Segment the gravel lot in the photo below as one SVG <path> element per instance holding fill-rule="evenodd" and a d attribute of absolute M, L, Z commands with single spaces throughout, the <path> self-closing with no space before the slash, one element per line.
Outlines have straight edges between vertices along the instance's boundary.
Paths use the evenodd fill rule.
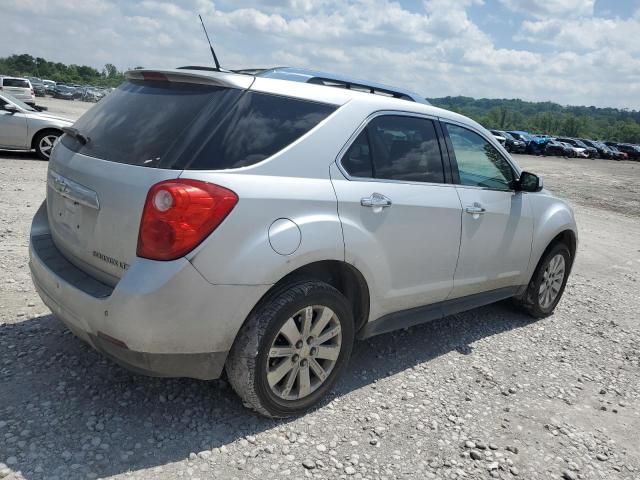
<path fill-rule="evenodd" d="M 535 323 L 505 302 L 404 331 L 358 343 L 346 375 L 323 407 L 294 421 L 272 421 L 246 411 L 226 383 L 176 379 L 154 379 L 131 374 L 97 354 L 66 331 L 41 302 L 33 288 L 28 274 L 27 241 L 30 220 L 44 197 L 46 164 L 29 154 L 0 154 L 0 478 L 54 479 L 89 478 L 357 478 L 474 479 L 479 478 L 574 479 L 640 479 L 640 295 L 640 163 L 519 156 L 520 164 L 544 177 L 547 187 L 575 203 L 580 231 L 579 255 L 562 302 L 553 316 Z M 45 100 L 51 111 L 76 117 L 87 103 Z"/>

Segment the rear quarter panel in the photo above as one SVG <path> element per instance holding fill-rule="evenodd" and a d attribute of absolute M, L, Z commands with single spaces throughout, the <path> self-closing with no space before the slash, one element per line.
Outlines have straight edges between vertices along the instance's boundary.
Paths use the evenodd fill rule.
<path fill-rule="evenodd" d="M 212 284 L 254 285 L 275 283 L 295 269 L 315 261 L 344 259 L 344 247 L 340 222 L 337 213 L 337 201 L 329 178 L 322 179 L 291 177 L 276 177 L 256 175 L 196 172 L 198 179 L 221 185 L 234 191 L 239 197 L 238 204 L 218 228 L 187 257 L 198 271 Z M 273 222 L 282 218 L 289 219 L 297 225 L 302 239 L 296 251 L 288 255 L 279 254 L 272 248 L 269 237 L 269 229 Z"/>

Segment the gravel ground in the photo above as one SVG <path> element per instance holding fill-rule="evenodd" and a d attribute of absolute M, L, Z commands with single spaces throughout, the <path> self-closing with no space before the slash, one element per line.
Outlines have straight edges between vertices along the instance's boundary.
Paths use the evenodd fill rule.
<path fill-rule="evenodd" d="M 225 381 L 207 382 L 183 379 L 156 379 L 133 375 L 95 353 L 67 331 L 44 307 L 30 283 L 27 262 L 27 238 L 30 220 L 44 196 L 46 165 L 30 154 L 0 154 L 0 478 L 16 479 L 131 478 L 149 479 L 270 478 L 561 479 L 640 479 L 640 337 L 638 324 L 640 265 L 640 163 L 519 157 L 521 165 L 544 176 L 547 187 L 575 202 L 580 232 L 579 255 L 563 299 L 553 316 L 535 323 L 505 302 L 357 344 L 349 369 L 323 407 L 300 418 L 288 421 L 267 420 L 245 410 Z M 46 100 L 71 111 L 71 102 Z"/>

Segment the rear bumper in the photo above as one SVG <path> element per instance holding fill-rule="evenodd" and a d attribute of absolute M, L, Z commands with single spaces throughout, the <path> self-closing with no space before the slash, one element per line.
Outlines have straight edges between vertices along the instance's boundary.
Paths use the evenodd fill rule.
<path fill-rule="evenodd" d="M 158 262 L 142 259 L 136 259 L 114 288 L 106 285 L 89 276 L 69 262 L 54 245 L 49 234 L 46 208 L 43 204 L 34 218 L 29 248 L 31 277 L 36 288 L 43 301 L 72 332 L 109 358 L 134 371 L 155 376 L 188 377 L 211 380 L 220 376 L 229 350 L 239 329 L 251 310 L 268 289 L 268 285 L 251 286 L 213 285 L 207 282 L 186 259 L 169 262 Z"/>

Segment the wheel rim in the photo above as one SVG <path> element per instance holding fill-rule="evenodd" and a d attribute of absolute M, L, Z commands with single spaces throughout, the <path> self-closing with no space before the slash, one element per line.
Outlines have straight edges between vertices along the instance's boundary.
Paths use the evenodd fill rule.
<path fill-rule="evenodd" d="M 565 260 L 563 255 L 557 253 L 548 263 L 543 273 L 543 278 L 539 288 L 539 303 L 542 308 L 545 309 L 549 308 L 558 297 L 564 279 L 565 271 Z"/>
<path fill-rule="evenodd" d="M 49 158 L 52 150 L 56 141 L 58 137 L 57 135 L 46 135 L 40 140 L 39 145 L 39 150 L 45 157 Z"/>
<path fill-rule="evenodd" d="M 297 312 L 284 323 L 273 341 L 268 353 L 266 372 L 268 385 L 274 394 L 283 400 L 298 400 L 306 397 L 315 391 L 328 379 L 338 360 L 342 344 L 342 335 L 340 322 L 334 311 L 326 306 L 315 305 L 305 307 Z"/>

